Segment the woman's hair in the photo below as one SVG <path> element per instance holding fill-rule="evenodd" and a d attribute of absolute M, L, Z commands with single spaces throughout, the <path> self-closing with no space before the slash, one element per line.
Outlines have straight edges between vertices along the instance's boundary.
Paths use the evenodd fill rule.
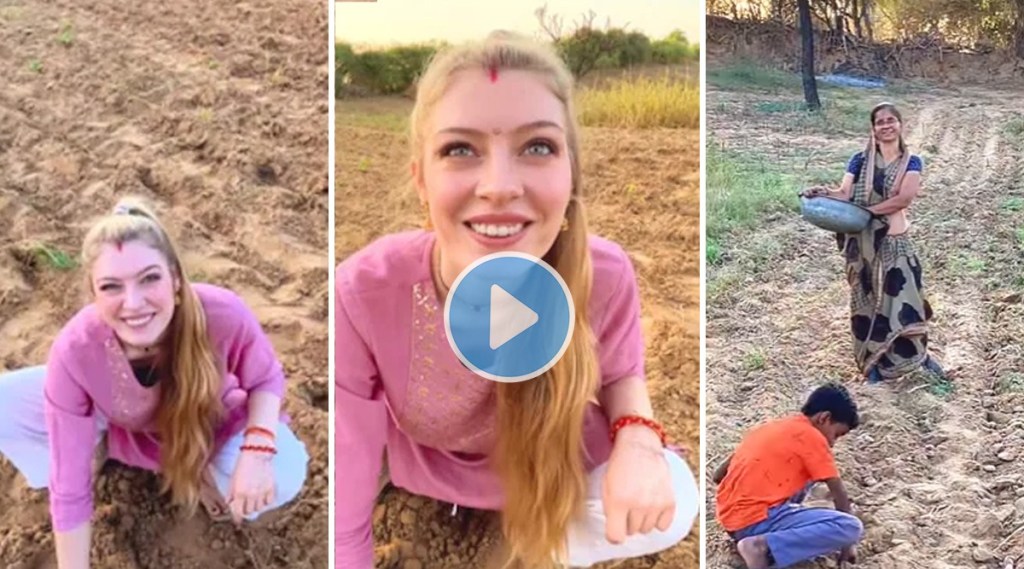
<path fill-rule="evenodd" d="M 201 479 L 212 452 L 214 429 L 223 412 L 220 399 L 221 375 L 207 333 L 206 317 L 200 301 L 189 282 L 171 239 L 148 204 L 137 198 L 126 198 L 119 201 L 112 211 L 94 224 L 85 237 L 82 249 L 82 263 L 86 271 L 87 290 L 94 295 L 91 274 L 92 267 L 104 245 L 139 241 L 161 253 L 166 260 L 172 277 L 178 279 L 180 289 L 176 294 L 176 308 L 162 343 L 160 366 L 167 372 L 161 382 L 161 400 L 156 419 L 161 440 L 161 464 L 163 491 L 170 492 L 173 501 L 184 506 L 193 514 L 198 503 Z"/>
<path fill-rule="evenodd" d="M 494 460 L 504 488 L 503 530 L 510 547 L 510 562 L 517 561 L 531 568 L 551 566 L 556 555 L 563 557 L 568 527 L 584 502 L 588 478 L 583 459 L 583 422 L 587 405 L 596 392 L 598 369 L 588 311 L 592 282 L 592 271 L 581 185 L 578 129 L 573 103 L 573 77 L 555 51 L 549 46 L 510 32 L 493 32 L 485 41 L 467 44 L 441 52 L 433 60 L 419 81 L 415 106 L 410 120 L 412 159 L 422 160 L 428 118 L 458 72 L 469 70 L 493 73 L 512 70 L 532 72 L 561 102 L 565 111 L 566 133 L 572 177 L 571 197 L 566 213 L 568 229 L 560 233 L 543 259 L 558 271 L 570 291 L 575 307 L 574 333 L 565 354 L 550 370 L 530 381 L 497 384 L 497 442 Z"/>
<path fill-rule="evenodd" d="M 870 117 L 872 132 L 874 132 L 875 122 L 878 113 L 884 110 L 888 111 L 901 123 L 901 127 L 903 122 L 902 115 L 895 105 L 889 102 L 882 102 L 873 107 L 870 113 Z M 901 128 L 899 139 L 899 148 L 902 154 L 906 154 L 907 148 L 903 136 Z M 871 140 L 874 141 L 874 136 L 872 135 Z"/>

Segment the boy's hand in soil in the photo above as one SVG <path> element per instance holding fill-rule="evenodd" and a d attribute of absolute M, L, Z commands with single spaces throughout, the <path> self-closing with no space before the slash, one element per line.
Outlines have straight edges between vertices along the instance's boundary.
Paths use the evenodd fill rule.
<path fill-rule="evenodd" d="M 262 452 L 242 451 L 238 459 L 232 477 L 227 501 L 231 512 L 233 521 L 237 524 L 241 524 L 243 518 L 264 509 L 274 500 L 275 486 L 272 454 Z M 254 442 L 254 444 L 267 444 L 264 442 Z"/>
<path fill-rule="evenodd" d="M 621 544 L 627 537 L 639 533 L 647 534 L 654 528 L 665 532 L 670 526 L 675 514 L 676 505 L 668 463 L 664 456 L 660 439 L 656 433 L 642 426 L 629 426 L 621 429 L 617 435 L 603 483 L 603 502 L 606 521 L 606 537 L 610 543 Z"/>
<path fill-rule="evenodd" d="M 842 568 L 844 563 L 857 564 L 857 552 L 855 546 L 850 546 L 850 547 L 842 549 L 839 556 L 839 567 Z"/>
<path fill-rule="evenodd" d="M 851 501 L 843 483 L 841 479 L 837 477 L 825 480 L 836 509 L 842 512 L 854 515 Z"/>
<path fill-rule="evenodd" d="M 713 483 L 717 484 L 721 484 L 724 480 L 728 474 L 728 471 L 733 455 L 729 455 L 719 466 L 713 474 L 712 479 Z"/>

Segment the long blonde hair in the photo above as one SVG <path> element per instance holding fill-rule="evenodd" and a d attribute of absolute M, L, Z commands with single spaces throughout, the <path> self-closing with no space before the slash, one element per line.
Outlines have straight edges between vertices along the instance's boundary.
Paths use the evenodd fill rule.
<path fill-rule="evenodd" d="M 531 381 L 497 384 L 497 416 L 498 438 L 494 460 L 506 498 L 501 522 L 511 555 L 509 562 L 519 562 L 530 568 L 552 566 L 564 556 L 568 526 L 578 514 L 586 496 L 587 474 L 583 458 L 583 423 L 587 405 L 596 392 L 598 371 L 593 336 L 587 315 L 592 283 L 592 269 L 582 191 L 579 154 L 579 131 L 573 104 L 573 77 L 552 47 L 509 32 L 495 32 L 482 42 L 472 43 L 438 53 L 419 81 L 416 102 L 410 122 L 413 161 L 422 159 L 428 118 L 435 105 L 442 98 L 456 73 L 469 69 L 494 72 L 510 70 L 528 71 L 536 75 L 563 104 L 567 127 L 566 133 L 572 174 L 572 194 L 566 213 L 569 228 L 561 233 L 543 259 L 558 271 L 571 292 L 575 308 L 574 334 L 564 356 L 547 372 Z"/>
<path fill-rule="evenodd" d="M 211 456 L 214 442 L 214 430 L 223 413 L 220 397 L 221 375 L 207 332 L 205 312 L 184 271 L 172 240 L 149 205 L 139 198 L 126 198 L 119 201 L 110 213 L 98 220 L 86 234 L 82 248 L 82 264 L 86 272 L 87 291 L 93 296 L 91 269 L 104 244 L 120 244 L 137 240 L 158 251 L 165 257 L 172 275 L 180 284 L 173 316 L 161 345 L 163 367 L 168 372 L 161 382 L 161 399 L 156 417 L 161 443 L 162 492 L 169 492 L 174 502 L 185 506 L 190 514 L 194 513 L 199 499 L 201 478 Z"/>

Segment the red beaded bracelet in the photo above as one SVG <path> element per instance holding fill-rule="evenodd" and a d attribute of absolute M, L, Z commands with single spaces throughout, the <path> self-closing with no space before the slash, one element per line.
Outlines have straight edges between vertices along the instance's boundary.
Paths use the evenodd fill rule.
<path fill-rule="evenodd" d="M 272 440 L 276 440 L 276 434 L 272 431 L 263 427 L 255 426 L 247 427 L 242 435 L 246 436 L 252 434 L 256 434 L 264 436 Z"/>
<path fill-rule="evenodd" d="M 658 435 L 663 447 L 667 444 L 665 432 L 663 428 L 658 422 L 643 416 L 635 415 L 628 415 L 618 418 L 612 425 L 610 431 L 610 438 L 613 444 L 619 431 L 624 427 L 634 425 L 642 425 L 652 430 Z"/>
<path fill-rule="evenodd" d="M 273 446 L 255 445 L 242 445 L 240 448 L 241 451 L 247 451 L 262 452 L 272 454 L 277 454 L 277 450 Z"/>

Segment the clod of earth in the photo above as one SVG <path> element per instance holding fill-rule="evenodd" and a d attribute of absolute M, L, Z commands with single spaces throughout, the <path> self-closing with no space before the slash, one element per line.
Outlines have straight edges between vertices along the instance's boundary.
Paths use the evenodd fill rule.
<path fill-rule="evenodd" d="M 972 553 L 972 557 L 976 562 L 981 563 L 987 563 L 997 559 L 996 555 L 989 550 L 985 548 L 981 547 L 976 547 Z"/>
<path fill-rule="evenodd" d="M 999 535 L 1002 531 L 1002 525 L 999 519 L 994 514 L 988 513 L 984 513 L 975 524 L 972 531 L 973 537 L 982 538 Z"/>

